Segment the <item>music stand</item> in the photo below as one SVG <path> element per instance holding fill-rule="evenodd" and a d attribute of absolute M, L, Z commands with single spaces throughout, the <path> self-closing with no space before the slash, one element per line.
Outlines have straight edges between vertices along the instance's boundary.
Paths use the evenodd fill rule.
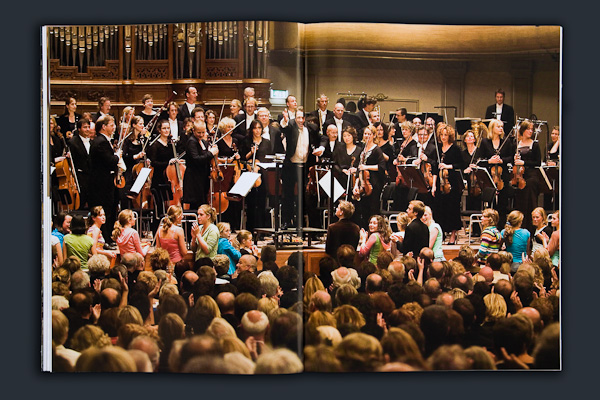
<path fill-rule="evenodd" d="M 498 190 L 488 170 L 482 167 L 477 166 L 471 169 L 475 175 L 479 185 L 482 191 L 488 187 L 492 187 L 496 190 Z"/>
<path fill-rule="evenodd" d="M 143 167 L 140 171 L 129 192 L 128 197 L 135 199 L 139 194 L 146 182 L 152 170 L 152 169 L 147 167 Z M 139 221 L 137 221 L 138 225 L 138 232 L 141 232 L 142 223 L 143 215 L 143 204 L 140 200 Z"/>
<path fill-rule="evenodd" d="M 553 211 L 557 210 L 556 209 L 557 183 L 559 182 L 559 166 L 554 166 L 545 165 L 540 168 L 540 172 L 545 174 L 551 184 L 550 190 L 546 190 L 548 186 L 544 185 L 541 185 L 541 193 L 552 193 L 552 197 Z"/>
<path fill-rule="evenodd" d="M 417 165 L 409 164 L 402 164 L 397 166 L 405 182 L 410 183 L 409 187 L 413 187 L 417 188 L 419 193 L 426 193 L 430 191 L 425 181 L 422 173 Z"/>
<path fill-rule="evenodd" d="M 462 137 L 467 130 L 471 129 L 472 123 L 481 121 L 481 118 L 459 117 L 460 118 L 455 118 L 455 124 L 456 132 L 457 136 Z"/>
<path fill-rule="evenodd" d="M 237 181 L 229 191 L 228 194 L 231 195 L 240 196 L 242 199 L 242 211 L 244 210 L 245 202 L 245 198 L 261 175 L 260 173 L 257 173 L 245 171 L 240 176 Z M 245 229 L 243 214 L 242 212 L 240 227 L 243 229 Z"/>

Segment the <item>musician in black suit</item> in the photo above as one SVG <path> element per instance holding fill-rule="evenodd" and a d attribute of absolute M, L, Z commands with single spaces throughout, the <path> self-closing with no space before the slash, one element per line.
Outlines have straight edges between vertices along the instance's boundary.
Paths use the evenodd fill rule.
<path fill-rule="evenodd" d="M 335 215 L 340 219 L 337 222 L 330 224 L 327 230 L 325 252 L 335 259 L 337 250 L 341 245 L 346 244 L 351 245 L 353 248 L 357 248 L 360 237 L 360 227 L 350 220 L 355 210 L 354 206 L 350 201 L 341 200 L 338 205 L 335 211 Z"/>
<path fill-rule="evenodd" d="M 317 109 L 309 113 L 311 115 L 315 117 L 317 121 L 317 125 L 319 126 L 319 134 L 326 134 L 324 123 L 328 120 L 333 118 L 333 112 L 327 109 L 329 99 L 325 94 L 321 94 L 317 101 Z"/>
<path fill-rule="evenodd" d="M 111 102 L 109 98 L 107 97 L 101 97 L 98 102 L 98 104 L 99 110 L 95 113 L 94 113 L 92 121 L 95 123 L 99 118 L 106 115 L 111 115 L 114 119 L 114 115 L 110 113 L 111 106 Z"/>
<path fill-rule="evenodd" d="M 283 113 L 278 115 L 277 120 L 281 125 L 281 123 L 284 115 L 282 114 L 286 113 L 287 114 L 289 119 L 293 119 L 295 118 L 297 107 L 298 109 L 297 101 L 296 97 L 293 95 L 288 95 L 286 99 L 286 108 Z"/>
<path fill-rule="evenodd" d="M 344 144 L 338 140 L 338 133 L 336 125 L 328 125 L 325 136 L 323 134 L 322 140 L 325 144 L 325 149 L 323 153 L 323 158 L 332 159 L 334 151 L 339 151 L 337 147 L 344 147 L 345 149 L 345 144 Z"/>
<path fill-rule="evenodd" d="M 90 195 L 89 204 L 90 208 L 97 206 L 102 206 L 105 211 L 106 217 L 106 222 L 102 227 L 103 237 L 109 242 L 116 217 L 117 193 L 114 182 L 114 178 L 122 154 L 122 150 L 114 151 L 110 142 L 116 128 L 114 120 L 111 116 L 106 116 L 99 119 L 96 123 L 96 130 L 97 134 L 90 146 L 90 173 L 92 180 L 90 183 Z"/>
<path fill-rule="evenodd" d="M 342 133 L 344 129 L 353 125 L 347 120 L 347 116 L 344 112 L 344 105 L 340 103 L 335 103 L 334 109 L 332 113 L 332 117 L 326 120 L 323 125 L 323 130 L 326 134 L 329 125 L 335 125 L 337 128 L 338 141 L 342 143 Z"/>
<path fill-rule="evenodd" d="M 186 118 L 192 117 L 192 110 L 197 106 L 196 102 L 198 94 L 197 89 L 193 86 L 188 86 L 185 90 L 186 101 L 179 107 L 179 111 L 177 117 L 182 123 Z"/>
<path fill-rule="evenodd" d="M 176 103 L 173 101 L 168 104 L 166 112 L 162 113 L 159 119 L 160 120 L 164 119 L 168 121 L 170 128 L 171 138 L 176 144 L 177 153 L 181 153 L 184 149 L 187 138 L 185 135 L 183 122 L 180 120 L 178 118 L 179 109 Z"/>
<path fill-rule="evenodd" d="M 261 122 L 263 129 L 263 138 L 270 140 L 270 150 L 269 154 L 273 154 L 277 153 L 280 154 L 285 152 L 282 141 L 282 134 L 280 125 L 276 122 L 270 120 L 270 113 L 268 109 L 262 106 L 257 113 L 257 119 Z"/>
<path fill-rule="evenodd" d="M 513 107 L 507 104 L 504 104 L 505 93 L 502 89 L 498 89 L 495 93 L 496 103 L 487 107 L 485 117 L 485 119 L 498 119 L 504 121 L 505 125 L 508 128 L 507 133 L 514 127 L 515 123 L 515 116 Z"/>
<path fill-rule="evenodd" d="M 189 204 L 191 210 L 195 210 L 201 205 L 207 203 L 208 199 L 209 189 L 210 163 L 214 156 L 218 154 L 218 149 L 216 145 L 209 146 L 205 139 L 206 137 L 206 125 L 201 121 L 194 122 L 193 135 L 187 140 L 185 149 L 186 153 L 184 157 L 186 161 L 186 170 L 184 175 L 183 188 L 183 195 L 182 202 Z"/>
<path fill-rule="evenodd" d="M 355 121 L 355 126 L 354 126 L 357 131 L 358 135 L 358 140 L 362 142 L 362 133 L 364 130 L 364 128 L 371 124 L 369 113 L 373 110 L 377 102 L 376 98 L 368 97 L 364 103 L 364 108 L 360 108 L 355 115 L 356 116 Z"/>
<path fill-rule="evenodd" d="M 89 155 L 91 143 L 90 136 L 90 120 L 83 118 L 77 122 L 77 130 L 71 139 L 68 144 L 72 160 L 76 170 L 77 180 L 79 185 L 80 199 L 80 209 L 86 209 L 86 205 L 89 200 L 89 193 L 90 171 L 91 164 Z"/>
<path fill-rule="evenodd" d="M 418 139 L 417 144 L 417 159 L 413 163 L 420 166 L 423 161 L 431 164 L 431 171 L 433 175 L 437 175 L 438 157 L 438 152 L 437 139 L 433 133 L 429 135 L 424 125 L 417 129 L 417 135 Z M 417 198 L 425 203 L 426 205 L 433 206 L 433 197 L 430 191 L 426 193 L 418 193 Z"/>
<path fill-rule="evenodd" d="M 324 150 L 316 126 L 304 124 L 305 120 L 303 107 L 297 107 L 295 114 L 295 119 L 290 119 L 287 108 L 282 115 L 281 127 L 286 140 L 286 154 L 283 165 L 282 177 L 283 191 L 282 218 L 282 230 L 291 225 L 298 226 L 298 219 L 303 218 L 304 212 L 303 202 L 308 168 L 316 163 L 315 156 L 321 156 Z M 294 194 L 294 186 L 298 184 L 297 195 Z"/>
<path fill-rule="evenodd" d="M 235 123 L 237 126 L 231 136 L 237 139 L 238 143 L 242 143 L 246 140 L 248 129 L 253 120 L 256 118 L 255 112 L 257 107 L 257 102 L 255 98 L 249 96 L 244 102 L 244 106 L 245 114 L 239 114 L 234 117 Z M 243 123 L 239 123 L 243 121 Z"/>
<path fill-rule="evenodd" d="M 421 217 L 423 216 L 425 209 L 425 205 L 422 201 L 414 200 L 409 203 L 407 210 L 408 217 L 412 219 L 405 229 L 404 237 L 403 237 L 397 233 L 392 234 L 391 238 L 395 245 L 391 247 L 392 255 L 396 256 L 397 251 L 406 255 L 412 252 L 412 257 L 416 258 L 419 254 L 422 248 L 429 246 L 429 229 L 426 224 L 421 221 Z"/>

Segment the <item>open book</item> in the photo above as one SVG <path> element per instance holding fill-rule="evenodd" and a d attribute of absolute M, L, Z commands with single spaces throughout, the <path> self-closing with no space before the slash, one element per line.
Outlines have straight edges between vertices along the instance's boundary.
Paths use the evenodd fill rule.
<path fill-rule="evenodd" d="M 538 113 L 550 129 L 535 137 L 541 149 L 548 147 L 551 127 L 559 124 L 561 28 L 557 26 L 463 26 L 355 23 L 303 23 L 269 21 L 212 21 L 137 25 L 75 26 L 44 26 L 42 32 L 43 288 L 42 370 L 139 370 L 218 373 L 278 373 L 449 369 L 448 356 L 465 369 L 521 368 L 561 369 L 561 364 L 543 365 L 528 353 L 501 352 L 510 340 L 494 339 L 492 325 L 538 327 L 506 313 L 515 307 L 510 297 L 493 296 L 503 315 L 480 313 L 489 285 L 471 297 L 477 279 L 487 282 L 477 266 L 444 261 L 441 273 L 430 265 L 432 259 L 389 256 L 389 216 L 400 227 L 407 193 L 441 211 L 451 201 L 459 223 L 462 185 L 457 198 L 438 201 L 427 184 L 396 196 L 395 176 L 402 172 L 394 163 L 404 141 L 419 140 L 418 129 L 432 124 L 425 141 L 410 156 L 407 182 L 420 180 L 416 161 L 437 141 L 433 126 L 445 126 L 454 135 L 449 143 L 464 150 L 463 138 L 474 122 L 508 119 Z M 345 218 L 341 200 L 356 208 L 356 238 L 345 257 L 329 246 L 327 229 Z M 450 162 L 441 158 L 445 149 L 432 146 L 438 157 L 426 155 L 434 173 L 445 161 L 459 177 L 464 169 L 462 157 Z M 135 248 L 135 239 L 151 249 L 138 266 L 121 256 Z M 458 259 L 458 247 L 442 245 L 444 225 L 437 227 L 445 260 Z M 387 228 L 368 232 L 372 215 L 382 215 Z M 52 341 L 52 328 L 66 322 L 70 331 Z M 70 230 L 62 211 L 76 224 L 87 223 L 83 233 Z M 158 351 L 153 358 L 135 350 L 149 343 Z M 560 341 L 555 325 L 551 331 L 537 333 Z M 82 272 L 76 264 L 93 258 L 90 268 Z M 220 212 L 214 215 L 198 206 L 207 203 Z M 114 365 L 93 364 L 103 357 L 114 361 Z M 365 177 L 359 164 L 370 167 L 371 178 Z M 121 243 L 128 228 L 134 242 Z M 361 191 L 369 178 L 375 191 Z M 355 228 L 338 226 L 342 237 Z M 460 298 L 466 309 L 449 306 Z M 546 289 L 554 297 L 558 280 Z M 72 285 L 91 278 L 90 287 Z M 137 181 L 136 165 L 145 173 Z M 115 184 L 122 173 L 125 187 Z M 495 353 L 494 361 L 483 348 Z M 394 242 L 405 237 L 394 233 Z"/>

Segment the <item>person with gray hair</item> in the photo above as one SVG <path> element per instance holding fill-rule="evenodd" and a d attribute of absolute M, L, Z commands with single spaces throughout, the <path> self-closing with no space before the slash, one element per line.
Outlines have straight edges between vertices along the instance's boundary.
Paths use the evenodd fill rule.
<path fill-rule="evenodd" d="M 127 350 L 138 350 L 144 352 L 148 357 L 150 361 L 152 370 L 147 372 L 156 372 L 158 369 L 160 354 L 160 349 L 158 344 L 156 340 L 149 336 L 145 335 L 141 335 L 134 338 L 130 343 Z"/>
<path fill-rule="evenodd" d="M 265 342 L 266 333 L 269 326 L 269 321 L 267 315 L 261 311 L 256 310 L 252 310 L 245 313 L 241 319 L 242 335 L 253 359 L 256 361 L 259 356 L 264 353 L 267 349 Z"/>
<path fill-rule="evenodd" d="M 261 354 L 256 361 L 255 374 L 288 374 L 299 373 L 303 371 L 303 364 L 297 354 L 286 348 L 279 348 L 274 350 Z"/>
<path fill-rule="evenodd" d="M 339 267 L 331 273 L 333 279 L 333 283 L 334 287 L 338 287 L 344 284 L 351 284 L 355 289 L 359 288 L 361 283 L 361 279 L 358 275 L 358 272 L 353 268 Z"/>
<path fill-rule="evenodd" d="M 70 288 L 72 292 L 78 290 L 83 289 L 90 286 L 90 278 L 88 273 L 80 269 L 76 271 L 71 275 Z"/>
<path fill-rule="evenodd" d="M 270 298 L 276 296 L 281 291 L 278 280 L 275 276 L 272 271 L 263 271 L 258 275 L 261 285 L 261 289 L 263 294 Z"/>
<path fill-rule="evenodd" d="M 390 263 L 387 269 L 390 273 L 392 277 L 393 282 L 396 283 L 402 283 L 404 280 L 405 273 L 405 269 L 404 265 L 401 261 L 395 260 Z"/>

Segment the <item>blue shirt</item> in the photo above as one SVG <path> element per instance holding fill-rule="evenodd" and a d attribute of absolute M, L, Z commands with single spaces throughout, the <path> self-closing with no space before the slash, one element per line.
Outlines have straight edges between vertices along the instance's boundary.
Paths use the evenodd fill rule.
<path fill-rule="evenodd" d="M 219 238 L 217 252 L 217 254 L 224 254 L 228 256 L 230 261 L 230 267 L 229 265 L 228 275 L 232 275 L 236 269 L 236 265 L 241 255 L 239 251 L 235 249 L 228 239 L 224 238 Z"/>
<path fill-rule="evenodd" d="M 506 243 L 506 250 L 512 254 L 513 258 L 513 262 L 522 262 L 522 254 L 527 252 L 527 247 L 530 236 L 530 232 L 525 229 L 520 228 L 515 231 L 513 235 L 511 244 Z M 503 229 L 501 233 L 503 239 L 505 236 L 505 229 Z"/>

